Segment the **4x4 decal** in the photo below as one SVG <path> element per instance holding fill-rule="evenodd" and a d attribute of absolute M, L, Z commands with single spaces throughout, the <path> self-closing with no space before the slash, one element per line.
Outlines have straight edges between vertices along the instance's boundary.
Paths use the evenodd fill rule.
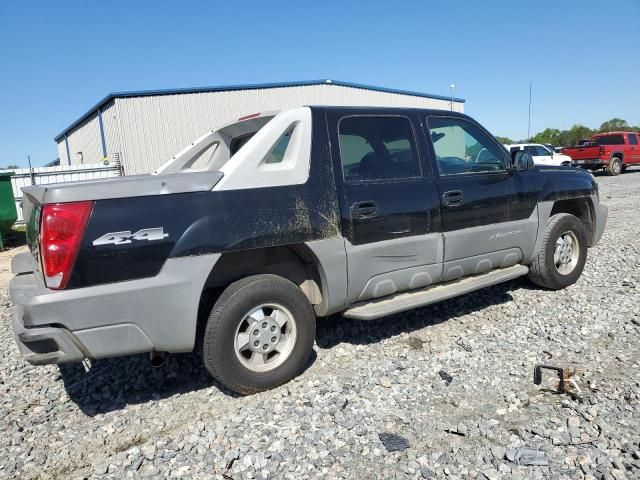
<path fill-rule="evenodd" d="M 154 228 L 148 228 L 139 230 L 134 233 L 127 231 L 112 232 L 104 235 L 93 241 L 93 246 L 108 245 L 117 245 L 128 244 L 135 240 L 140 241 L 144 240 L 151 241 L 161 240 L 168 237 L 168 234 L 164 233 L 163 227 L 156 227 Z"/>

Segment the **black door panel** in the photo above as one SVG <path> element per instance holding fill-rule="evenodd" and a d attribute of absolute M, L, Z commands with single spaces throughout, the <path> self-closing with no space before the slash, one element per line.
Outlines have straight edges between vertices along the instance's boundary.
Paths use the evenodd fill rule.
<path fill-rule="evenodd" d="M 341 216 L 344 236 L 353 245 L 358 245 L 392 239 L 425 234 L 440 230 L 440 202 L 437 189 L 429 169 L 424 169 L 420 156 L 420 148 L 415 139 L 414 113 L 399 110 L 397 115 L 390 115 L 388 109 L 384 114 L 376 115 L 368 108 L 365 114 L 359 115 L 357 109 L 352 109 L 349 115 L 332 112 L 327 114 L 336 182 L 339 192 Z"/>
<path fill-rule="evenodd" d="M 445 192 L 460 191 L 460 196 L 446 197 L 444 193 L 442 210 L 444 231 L 449 231 L 478 226 L 490 223 L 500 223 L 508 221 L 509 215 L 508 203 L 512 201 L 513 192 L 511 175 L 507 173 L 485 174 L 455 175 L 442 177 L 439 181 L 441 190 Z"/>
<path fill-rule="evenodd" d="M 444 254 L 443 279 L 450 280 L 465 275 L 477 274 L 492 269 L 511 265 L 523 258 L 523 253 L 529 250 L 531 235 L 537 228 L 537 218 L 531 217 L 536 204 L 535 183 L 529 172 L 518 172 L 512 169 L 507 152 L 485 130 L 472 120 L 460 116 L 434 115 L 425 119 L 425 137 L 433 154 L 434 162 L 438 172 L 438 186 L 442 194 L 442 221 L 444 236 Z"/>
<path fill-rule="evenodd" d="M 406 236 L 425 234 L 431 232 L 431 213 L 427 207 L 429 202 L 425 193 L 426 186 L 424 181 L 412 181 L 400 185 L 396 183 L 386 184 L 382 183 L 370 185 L 346 186 L 343 191 L 343 200 L 341 204 L 344 235 L 353 245 L 357 245 Z"/>
<path fill-rule="evenodd" d="M 379 297 L 412 288 L 420 288 L 440 280 L 442 269 L 442 242 L 439 194 L 430 168 L 425 168 L 423 142 L 417 142 L 415 133 L 420 126 L 418 117 L 414 111 L 385 109 L 378 115 L 375 110 L 353 108 L 327 113 L 327 123 L 330 135 L 333 162 L 347 255 L 348 286 L 347 304 Z"/>

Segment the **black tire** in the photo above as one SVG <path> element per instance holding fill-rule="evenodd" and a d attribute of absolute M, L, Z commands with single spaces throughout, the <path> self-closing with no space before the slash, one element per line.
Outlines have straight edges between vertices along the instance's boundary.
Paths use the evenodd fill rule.
<path fill-rule="evenodd" d="M 299 287 L 290 281 L 275 275 L 262 274 L 245 278 L 228 286 L 215 303 L 209 316 L 202 341 L 202 354 L 205 367 L 214 378 L 234 392 L 246 395 L 274 388 L 287 382 L 301 373 L 312 352 L 315 336 L 315 313 L 310 303 Z M 235 349 L 236 331 L 247 314 L 256 306 L 273 303 L 284 306 L 294 317 L 296 329 L 296 338 L 291 351 L 283 363 L 271 370 L 262 372 L 255 372 L 244 366 L 238 358 Z"/>
<path fill-rule="evenodd" d="M 535 284 L 542 287 L 555 290 L 562 289 L 576 282 L 582 273 L 586 261 L 587 249 L 586 229 L 581 221 L 571 214 L 561 213 L 552 216 L 547 223 L 540 251 L 530 266 L 528 277 Z M 572 232 L 577 241 L 579 249 L 576 262 L 570 273 L 564 274 L 560 273 L 554 260 L 557 239 L 566 232 Z"/>
<path fill-rule="evenodd" d="M 613 157 L 605 169 L 606 174 L 609 176 L 615 176 L 619 175 L 622 171 L 622 160 L 618 157 Z"/>

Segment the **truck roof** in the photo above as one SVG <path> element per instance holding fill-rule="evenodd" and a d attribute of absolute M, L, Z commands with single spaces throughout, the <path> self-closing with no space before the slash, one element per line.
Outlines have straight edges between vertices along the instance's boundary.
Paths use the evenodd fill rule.
<path fill-rule="evenodd" d="M 605 132 L 594 134 L 593 137 L 600 136 L 614 135 L 629 134 L 636 134 L 639 132 L 631 131 L 613 131 L 609 132 Z"/>
<path fill-rule="evenodd" d="M 367 106 L 338 106 L 316 105 L 306 105 L 313 110 L 330 111 L 339 111 L 344 112 L 355 111 L 360 112 L 369 110 L 373 113 L 383 111 L 395 112 L 402 111 L 413 111 L 440 115 L 445 114 L 449 116 L 468 118 L 466 114 L 449 110 L 441 109 L 434 109 L 411 107 L 405 107 L 401 106 L 393 107 Z"/>

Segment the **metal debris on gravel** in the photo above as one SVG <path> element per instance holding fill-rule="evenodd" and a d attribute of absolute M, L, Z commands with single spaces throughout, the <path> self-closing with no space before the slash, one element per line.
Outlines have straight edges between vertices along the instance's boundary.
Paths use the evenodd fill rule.
<path fill-rule="evenodd" d="M 379 433 L 378 437 L 388 452 L 392 452 L 401 451 L 410 448 L 410 444 L 407 439 L 401 436 L 390 433 L 382 432 L 384 433 Z"/>

